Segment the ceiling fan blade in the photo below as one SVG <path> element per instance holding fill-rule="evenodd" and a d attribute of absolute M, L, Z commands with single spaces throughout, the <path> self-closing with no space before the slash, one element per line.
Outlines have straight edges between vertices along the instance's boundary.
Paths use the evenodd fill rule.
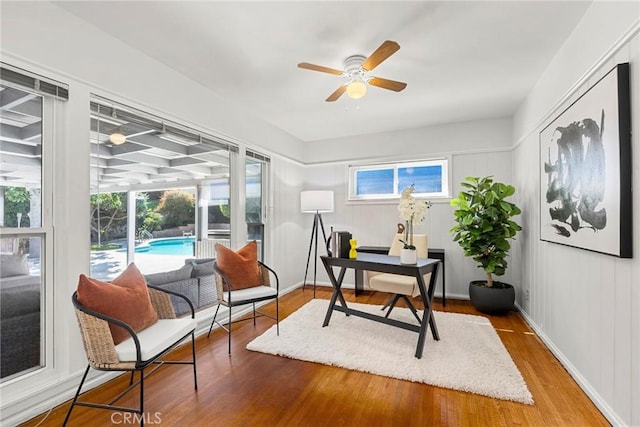
<path fill-rule="evenodd" d="M 346 90 L 347 86 L 347 84 L 346 84 L 337 88 L 325 101 L 328 102 L 333 102 L 337 100 Z"/>
<path fill-rule="evenodd" d="M 397 81 L 380 78 L 376 77 L 373 77 L 367 82 L 371 85 L 390 90 L 397 92 L 402 91 L 407 85 L 406 83 Z"/>
<path fill-rule="evenodd" d="M 316 71 L 323 72 L 336 75 L 342 75 L 343 71 L 327 67 L 312 64 L 303 62 L 298 64 L 298 67 L 301 68 Z"/>
<path fill-rule="evenodd" d="M 380 45 L 364 62 L 362 65 L 362 68 L 368 71 L 372 70 L 381 63 L 401 48 L 397 42 L 387 40 Z"/>

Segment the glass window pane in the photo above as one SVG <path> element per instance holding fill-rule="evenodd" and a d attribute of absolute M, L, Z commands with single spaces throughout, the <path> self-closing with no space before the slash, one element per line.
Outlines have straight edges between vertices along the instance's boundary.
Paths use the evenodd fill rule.
<path fill-rule="evenodd" d="M 92 277 L 102 280 L 109 280 L 118 275 L 126 266 L 127 234 L 127 192 L 108 192 L 90 195 L 91 239 L 91 252 L 90 273 Z"/>
<path fill-rule="evenodd" d="M 246 223 L 257 223 L 261 222 L 262 214 L 262 165 L 260 162 L 247 158 L 246 171 Z"/>
<path fill-rule="evenodd" d="M 210 181 L 209 186 L 208 215 L 208 237 L 211 239 L 221 240 L 228 244 L 230 240 L 230 225 L 231 221 L 230 198 L 230 177 L 224 177 L 222 178 L 214 179 Z"/>
<path fill-rule="evenodd" d="M 43 323 L 42 296 L 43 292 L 41 270 L 41 255 L 45 240 L 41 237 L 1 237 L 0 241 L 1 261 L 0 272 L 0 335 L 1 339 L 0 348 L 0 368 L 2 381 L 12 378 L 21 373 L 44 366 L 43 339 Z"/>
<path fill-rule="evenodd" d="M 22 90 L 0 84 L 0 102 L 3 106 L 0 110 L 0 138 L 3 142 L 2 153 L 2 168 L 0 168 L 0 227 L 31 228 L 40 228 L 42 224 L 42 199 L 41 195 L 42 181 L 42 121 L 43 97 Z"/>
<path fill-rule="evenodd" d="M 394 194 L 394 169 L 376 169 L 374 170 L 359 170 L 355 172 L 356 188 L 356 195 L 373 195 Z"/>
<path fill-rule="evenodd" d="M 403 189 L 415 185 L 415 194 L 421 197 L 445 198 L 450 196 L 450 191 L 448 177 L 448 159 L 432 159 L 427 160 L 371 165 L 349 166 L 349 200 L 394 200 L 400 197 Z"/>
<path fill-rule="evenodd" d="M 125 269 L 129 262 L 134 261 L 143 274 L 180 268 L 184 263 L 184 259 L 193 257 L 195 236 L 195 188 L 183 188 L 158 191 L 105 193 L 91 196 L 91 215 L 92 221 L 91 246 L 91 276 L 103 280 L 112 279 Z M 135 231 L 133 259 L 128 259 L 128 197 L 135 197 Z"/>
<path fill-rule="evenodd" d="M 433 165 L 430 166 L 402 167 L 398 168 L 398 185 L 397 190 L 400 194 L 404 188 L 413 184 L 415 187 L 415 193 L 440 193 L 442 190 L 442 165 Z"/>
<path fill-rule="evenodd" d="M 263 260 L 264 248 L 264 228 L 262 211 L 263 203 L 263 180 L 262 180 L 264 164 L 257 160 L 247 157 L 245 168 L 246 196 L 245 204 L 246 208 L 247 240 L 250 241 L 256 240 L 259 246 L 258 253 L 260 259 Z"/>

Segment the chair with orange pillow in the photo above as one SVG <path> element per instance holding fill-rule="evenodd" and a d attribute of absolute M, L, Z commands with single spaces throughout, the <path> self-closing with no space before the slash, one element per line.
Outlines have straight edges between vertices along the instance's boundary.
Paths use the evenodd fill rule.
<path fill-rule="evenodd" d="M 217 324 L 228 333 L 228 353 L 231 354 L 231 308 L 251 304 L 253 309 L 253 316 L 239 320 L 253 320 L 255 326 L 257 317 L 266 316 L 276 321 L 277 336 L 279 333 L 279 309 L 278 305 L 279 287 L 279 279 L 274 270 L 257 260 L 257 244 L 254 240 L 236 252 L 220 244 L 216 244 L 216 261 L 214 265 L 218 305 L 211 324 L 208 335 L 209 336 L 214 325 Z M 266 313 L 256 309 L 256 303 L 271 300 L 275 300 L 276 305 L 275 316 Z M 220 305 L 228 308 L 228 321 L 226 325 L 219 322 L 217 316 Z M 272 284 L 272 276 L 275 282 L 275 288 Z"/>
<path fill-rule="evenodd" d="M 88 362 L 85 372 L 65 418 L 63 425 L 67 423 L 74 407 L 81 406 L 138 414 L 141 426 L 144 422 L 144 380 L 163 364 L 193 365 L 194 386 L 197 391 L 195 341 L 194 332 L 197 324 L 192 303 L 188 298 L 178 293 L 157 287 L 147 285 L 144 277 L 132 262 L 122 274 L 110 282 L 105 282 L 80 274 L 78 287 L 72 298 Z M 122 371 L 131 373 L 129 386 L 108 404 L 80 401 L 78 399 L 90 368 L 102 371 Z M 163 357 L 189 337 L 191 338 L 192 360 L 179 361 L 162 359 Z M 183 298 L 191 308 L 191 317 L 176 318 L 170 295 Z M 117 401 L 139 384 L 139 408 L 116 406 Z M 134 383 L 134 375 L 139 372 L 139 379 Z M 145 372 L 145 368 L 150 368 L 149 372 Z"/>

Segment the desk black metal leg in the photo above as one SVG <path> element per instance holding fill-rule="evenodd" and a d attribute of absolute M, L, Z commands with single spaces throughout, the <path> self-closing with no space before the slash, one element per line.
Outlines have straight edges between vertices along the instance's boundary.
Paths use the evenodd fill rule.
<path fill-rule="evenodd" d="M 420 359 L 422 356 L 424 348 L 425 336 L 425 332 L 427 328 L 427 325 L 429 321 L 429 317 L 426 312 L 423 315 L 423 319 L 421 325 L 421 329 L 420 327 L 418 342 L 415 355 L 416 358 Z"/>
<path fill-rule="evenodd" d="M 354 269 L 355 281 L 355 296 L 358 296 L 363 292 L 364 288 L 364 270 Z"/>
<path fill-rule="evenodd" d="M 346 302 L 341 291 L 341 287 L 347 269 L 344 267 L 342 267 L 339 276 L 335 282 L 332 281 L 332 284 L 335 284 L 334 289 L 334 294 L 336 290 L 337 292 L 337 296 L 340 300 L 340 302 L 345 310 L 347 307 Z"/>
<path fill-rule="evenodd" d="M 337 297 L 339 293 L 338 291 L 334 289 L 326 315 L 322 326 L 324 327 L 328 326 L 336 301 Z"/>
<path fill-rule="evenodd" d="M 418 342 L 416 350 L 415 357 L 420 359 L 423 353 L 426 333 L 428 327 L 430 327 L 434 340 L 439 340 L 439 335 L 435 321 L 432 315 L 432 300 L 436 282 L 438 267 L 438 265 L 436 265 L 431 275 L 430 281 L 428 289 L 425 289 L 424 279 L 421 275 L 417 275 L 416 277 L 421 295 L 424 305 L 424 311 L 420 328 Z"/>
<path fill-rule="evenodd" d="M 445 268 L 444 253 L 441 261 L 442 261 L 442 274 L 443 278 L 442 283 L 442 303 L 443 307 L 446 307 L 446 300 L 445 281 L 445 273 L 446 269 Z"/>
<path fill-rule="evenodd" d="M 440 335 L 438 332 L 438 327 L 436 326 L 436 322 L 433 316 L 433 295 L 436 291 L 436 281 L 438 274 L 439 267 L 440 266 L 436 267 L 431 276 L 431 280 L 429 282 L 429 290 L 427 291 L 429 304 L 429 326 L 431 329 L 431 334 L 436 342 L 440 340 Z M 425 307 L 424 317 L 427 315 L 427 308 Z"/>
<path fill-rule="evenodd" d="M 337 280 L 336 279 L 332 269 L 326 265 L 324 258 L 323 262 L 328 273 L 329 278 L 334 288 L 334 289 L 327 312 L 324 320 L 323 327 L 328 326 L 337 299 L 339 298 L 343 308 L 347 309 L 347 305 L 340 288 L 346 272 L 346 268 L 344 267 L 341 268 L 339 276 Z M 344 314 L 348 316 L 348 312 Z"/>
<path fill-rule="evenodd" d="M 427 292 L 428 294 L 430 323 L 429 323 L 434 340 L 439 340 L 439 335 L 435 321 L 433 317 L 432 309 L 433 305 L 433 301 L 435 290 L 437 278 L 437 274 L 440 266 L 438 265 L 434 270 L 431 277 L 429 287 Z M 426 316 L 426 310 L 425 313 Z"/>
<path fill-rule="evenodd" d="M 429 316 L 430 318 L 429 323 L 432 334 L 433 337 L 435 341 L 439 341 L 439 333 L 437 329 L 437 327 L 434 320 L 433 319 L 433 310 L 429 310 Z"/>

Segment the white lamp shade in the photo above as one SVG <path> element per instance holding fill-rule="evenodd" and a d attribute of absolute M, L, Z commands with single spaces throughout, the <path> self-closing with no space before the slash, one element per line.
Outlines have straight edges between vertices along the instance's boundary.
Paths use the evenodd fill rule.
<path fill-rule="evenodd" d="M 315 191 L 302 191 L 300 195 L 301 208 L 301 212 L 310 213 L 324 213 L 333 212 L 334 208 L 334 195 L 333 191 L 328 191 L 319 190 Z"/>

